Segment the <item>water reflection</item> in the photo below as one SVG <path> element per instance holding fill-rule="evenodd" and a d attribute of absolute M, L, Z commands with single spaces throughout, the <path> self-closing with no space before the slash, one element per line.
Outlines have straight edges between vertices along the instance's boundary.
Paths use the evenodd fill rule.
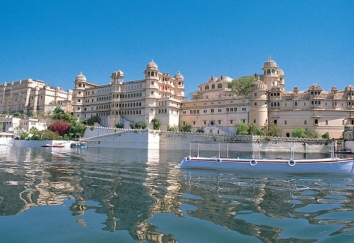
<path fill-rule="evenodd" d="M 337 177 L 313 175 L 280 175 L 272 174 L 220 173 L 215 171 L 179 170 L 174 167 L 185 153 L 168 151 L 159 153 L 155 151 L 107 149 L 67 150 L 46 148 L 10 148 L 0 152 L 0 184 L 0 215 L 5 216 L 20 214 L 35 206 L 52 205 L 66 205 L 72 216 L 67 220 L 74 220 L 82 229 L 92 229 L 93 219 L 88 216 L 90 212 L 104 216 L 95 218 L 103 225 L 102 230 L 110 232 L 128 232 L 132 240 L 152 242 L 186 242 L 191 238 L 199 241 L 214 242 L 221 238 L 223 242 L 232 242 L 236 239 L 257 242 L 297 241 L 306 242 L 313 242 L 327 239 L 345 241 L 353 237 L 354 229 L 354 184 L 351 177 Z"/>

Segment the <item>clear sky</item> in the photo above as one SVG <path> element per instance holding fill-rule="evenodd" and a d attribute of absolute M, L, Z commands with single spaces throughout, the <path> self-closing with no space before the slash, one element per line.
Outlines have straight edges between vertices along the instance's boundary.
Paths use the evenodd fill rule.
<path fill-rule="evenodd" d="M 27 78 L 38 79 L 66 90 L 74 88 L 74 78 L 81 72 L 86 76 L 88 81 L 103 85 L 109 83 L 111 72 L 120 69 L 125 73 L 125 81 L 143 79 L 146 66 L 152 59 L 157 63 L 161 72 L 175 75 L 179 70 L 185 78 L 186 95 L 197 90 L 199 84 L 207 82 L 209 77 L 224 75 L 233 78 L 262 72 L 263 63 L 271 56 L 285 73 L 286 90 L 292 90 L 295 85 L 301 90 L 307 89 L 311 84 L 318 84 L 325 90 L 330 90 L 335 85 L 340 91 L 354 82 L 354 0 L 300 0 L 296 1 L 284 0 L 279 1 L 227 0 L 183 0 L 178 1 L 132 0 L 121 1 L 97 0 L 59 0 L 55 1 L 41 0 L 32 1 L 0 0 L 0 83 L 16 81 Z"/>

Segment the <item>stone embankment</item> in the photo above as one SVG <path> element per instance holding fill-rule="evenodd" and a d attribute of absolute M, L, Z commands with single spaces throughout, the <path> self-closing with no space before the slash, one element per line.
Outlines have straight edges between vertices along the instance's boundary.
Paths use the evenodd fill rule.
<path fill-rule="evenodd" d="M 129 148 L 169 150 L 192 150 L 197 151 L 199 146 L 199 150 L 216 151 L 227 151 L 250 152 L 254 151 L 267 152 L 280 152 L 289 153 L 292 147 L 296 153 L 329 153 L 331 146 L 331 141 L 323 139 L 303 139 L 276 137 L 267 138 L 256 136 L 228 136 L 212 134 L 191 133 L 183 132 L 174 132 L 150 130 L 146 129 L 141 130 L 133 129 L 123 129 L 98 127 L 88 128 L 86 132 L 83 140 L 87 142 L 89 147 Z"/>

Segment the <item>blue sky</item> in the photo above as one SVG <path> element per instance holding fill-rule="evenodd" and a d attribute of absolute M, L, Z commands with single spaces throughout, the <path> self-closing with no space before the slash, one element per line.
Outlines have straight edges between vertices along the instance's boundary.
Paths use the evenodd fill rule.
<path fill-rule="evenodd" d="M 327 90 L 334 86 L 341 90 L 354 81 L 354 1 L 349 0 L 325 1 L 302 0 L 296 1 L 243 1 L 233 0 L 225 1 L 193 0 L 185 1 L 144 1 L 140 0 L 114 1 L 103 0 L 97 1 L 53 0 L 21 1 L 1 0 L 0 5 L 0 83 L 16 81 L 29 78 L 42 80 L 49 84 L 67 89 L 73 89 L 75 76 L 82 72 L 89 82 L 105 85 L 109 83 L 111 73 L 120 68 L 125 74 L 125 81 L 143 79 L 146 66 L 152 59 L 159 65 L 159 71 L 173 75 L 180 71 L 185 79 L 186 95 L 198 89 L 198 85 L 207 81 L 210 76 L 226 75 L 235 78 L 262 72 L 263 63 L 271 56 L 285 73 L 286 90 L 292 90 L 295 85 L 302 91 L 315 83 Z"/>

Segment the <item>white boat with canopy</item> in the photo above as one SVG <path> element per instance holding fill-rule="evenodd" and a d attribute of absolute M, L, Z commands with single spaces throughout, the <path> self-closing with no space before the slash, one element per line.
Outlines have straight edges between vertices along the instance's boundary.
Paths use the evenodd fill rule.
<path fill-rule="evenodd" d="M 252 142 L 252 158 L 229 158 L 227 150 L 227 157 L 220 157 L 220 143 L 219 146 L 219 157 L 199 157 L 199 143 L 198 146 L 198 154 L 194 156 L 191 156 L 191 144 L 190 147 L 190 155 L 186 157 L 178 164 L 177 168 L 213 169 L 217 169 L 243 171 L 267 172 L 286 173 L 307 173 L 350 174 L 354 174 L 354 158 L 336 158 L 334 155 L 334 147 L 332 142 L 331 151 L 331 158 L 311 159 L 294 159 L 294 148 L 293 143 L 291 143 L 290 150 L 290 158 L 288 159 L 276 158 L 272 159 L 260 157 L 260 152 L 258 149 L 258 159 L 255 155 L 255 146 Z"/>

